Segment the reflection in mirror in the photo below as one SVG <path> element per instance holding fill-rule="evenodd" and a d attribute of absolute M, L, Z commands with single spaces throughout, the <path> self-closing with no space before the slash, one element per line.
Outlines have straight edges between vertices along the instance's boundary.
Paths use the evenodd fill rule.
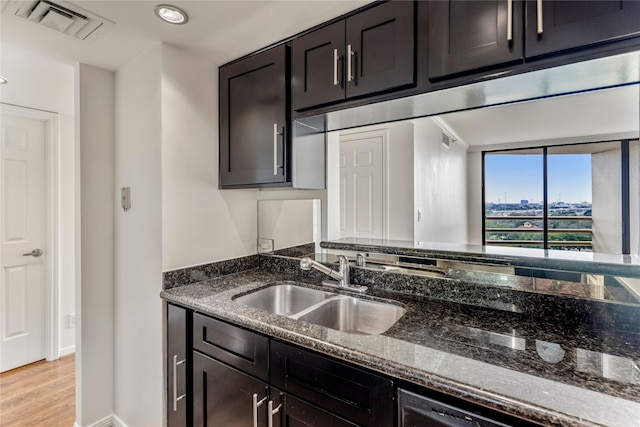
<path fill-rule="evenodd" d="M 533 246 L 572 250 L 591 250 L 602 253 L 629 253 L 638 255 L 639 171 L 640 155 L 638 151 L 639 111 L 639 88 L 638 84 L 445 114 L 328 133 L 327 146 L 327 239 L 364 238 L 407 241 L 417 245 L 427 242 L 481 245 L 486 243 L 514 245 L 505 237 L 508 230 L 519 236 L 526 234 L 519 227 L 527 227 Z M 540 173 L 533 183 L 514 159 L 504 162 L 501 175 L 483 165 L 483 153 L 516 149 L 529 156 L 538 155 Z M 492 218 L 522 210 L 523 204 L 531 205 L 530 216 L 535 218 L 519 223 L 512 222 L 505 226 Z M 570 206 L 574 215 L 585 217 L 571 223 L 557 219 L 563 206 Z M 583 179 L 569 157 L 576 155 L 588 160 Z M 494 222 L 488 225 L 485 221 L 485 202 L 495 204 L 489 218 Z M 484 173 L 498 175 L 488 186 L 483 192 Z M 542 152 L 547 152 L 548 178 L 541 175 L 545 162 Z M 571 244 L 548 245 L 559 236 Z M 628 165 L 626 178 L 622 162 L 625 149 Z M 561 236 L 565 225 L 576 230 Z M 626 235 L 620 233 L 623 220 L 626 224 Z M 507 230 L 501 234 L 494 229 L 503 227 Z M 582 207 L 593 204 L 593 212 Z M 545 232 L 545 227 L 562 231 Z M 529 191 L 532 184 L 541 188 Z M 621 141 L 629 141 L 626 149 Z"/>
<path fill-rule="evenodd" d="M 366 258 L 363 266 L 367 269 L 387 273 L 406 274 L 461 283 L 481 284 L 497 288 L 595 300 L 640 305 L 640 278 L 608 274 L 589 273 L 557 269 L 537 268 L 520 266 L 515 259 L 512 265 L 491 264 L 489 259 L 485 262 L 462 261 L 458 259 L 450 259 L 444 254 L 439 257 L 421 257 L 359 252 Z M 352 260 L 356 259 L 358 253 L 351 251 L 343 251 L 327 250 L 332 254 L 340 253 Z"/>
<path fill-rule="evenodd" d="M 321 224 L 320 217 L 321 207 L 319 199 L 307 199 L 303 200 L 258 200 L 258 252 L 263 253 L 272 253 L 278 255 L 295 257 L 312 256 L 316 251 L 316 245 L 319 244 L 321 234 L 320 229 Z"/>

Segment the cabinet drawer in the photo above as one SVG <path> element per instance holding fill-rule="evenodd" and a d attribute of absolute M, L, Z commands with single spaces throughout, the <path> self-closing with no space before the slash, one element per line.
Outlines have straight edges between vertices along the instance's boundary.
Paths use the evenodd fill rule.
<path fill-rule="evenodd" d="M 268 380 L 269 351 L 269 342 L 268 338 L 215 319 L 196 313 L 193 318 L 193 344 L 195 349 L 216 359 L 263 380 Z"/>
<path fill-rule="evenodd" d="M 392 381 L 343 363 L 272 340 L 271 347 L 271 384 L 289 394 L 294 395 L 334 414 L 362 426 L 393 426 L 394 401 Z"/>

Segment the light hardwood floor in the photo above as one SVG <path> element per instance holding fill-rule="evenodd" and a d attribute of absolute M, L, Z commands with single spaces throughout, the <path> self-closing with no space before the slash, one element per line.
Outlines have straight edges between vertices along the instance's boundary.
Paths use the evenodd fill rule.
<path fill-rule="evenodd" d="M 72 427 L 75 421 L 75 355 L 71 354 L 52 362 L 41 361 L 0 374 L 0 427 L 14 426 L 27 427 L 45 426 L 50 427 Z"/>

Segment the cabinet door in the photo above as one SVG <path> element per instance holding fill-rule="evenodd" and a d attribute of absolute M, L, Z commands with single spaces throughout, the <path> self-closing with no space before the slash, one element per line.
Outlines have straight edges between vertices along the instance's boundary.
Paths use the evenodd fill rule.
<path fill-rule="evenodd" d="M 428 77 L 432 80 L 452 75 L 496 67 L 523 60 L 523 7 L 522 2 L 505 0 L 467 1 L 450 0 L 428 2 Z"/>
<path fill-rule="evenodd" d="M 290 395 L 284 394 L 280 417 L 284 420 L 284 423 L 275 425 L 281 425 L 289 427 L 355 427 L 359 425 L 348 421 L 333 414 L 316 407 L 298 399 Z M 272 396 L 275 394 L 272 391 Z"/>
<path fill-rule="evenodd" d="M 193 351 L 193 379 L 194 399 L 193 420 L 195 426 L 220 427 L 246 427 L 254 425 L 254 416 L 258 426 L 266 426 L 268 390 L 267 384 L 213 359 Z"/>
<path fill-rule="evenodd" d="M 187 311 L 183 308 L 168 304 L 167 309 L 167 421 L 168 427 L 179 427 L 187 425 L 188 401 L 191 397 L 187 393 L 187 378 L 188 374 L 187 353 Z"/>
<path fill-rule="evenodd" d="M 372 8 L 347 18 L 346 23 L 346 93 L 347 97 L 359 96 L 415 84 L 415 33 L 414 29 L 415 5 L 414 1 L 391 1 Z"/>
<path fill-rule="evenodd" d="M 279 342 L 271 340 L 271 384 L 288 394 L 302 399 L 337 416 L 361 426 L 386 427 L 393 424 L 394 401 L 392 381 L 374 374 L 326 357 Z"/>
<path fill-rule="evenodd" d="M 640 34 L 640 1 L 634 0 L 566 1 L 527 1 L 526 44 L 525 52 L 526 56 L 530 57 L 619 39 Z"/>
<path fill-rule="evenodd" d="M 220 187 L 223 188 L 285 182 L 287 178 L 285 159 L 288 149 L 288 107 L 287 100 L 289 80 L 287 72 L 287 46 L 283 45 L 220 68 Z"/>
<path fill-rule="evenodd" d="M 292 52 L 293 72 L 292 78 L 293 82 L 293 97 L 292 102 L 294 111 L 331 102 L 341 100 L 345 97 L 344 86 L 344 76 L 343 67 L 344 63 L 345 33 L 344 20 L 333 24 L 293 40 Z"/>

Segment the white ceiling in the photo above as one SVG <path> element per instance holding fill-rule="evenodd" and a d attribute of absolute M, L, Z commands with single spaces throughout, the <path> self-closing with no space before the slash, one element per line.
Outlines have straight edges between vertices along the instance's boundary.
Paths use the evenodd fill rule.
<path fill-rule="evenodd" d="M 0 34 L 2 41 L 69 63 L 82 63 L 115 71 L 136 56 L 160 42 L 165 42 L 198 53 L 215 64 L 219 65 L 283 39 L 371 2 L 371 0 L 358 0 L 336 1 L 332 0 L 254 1 L 237 0 L 233 1 L 209 0 L 190 1 L 174 0 L 110 0 L 85 0 L 66 3 L 71 6 L 78 6 L 115 23 L 113 28 L 93 42 L 83 42 L 17 17 L 3 13 L 0 17 Z M 161 3 L 171 3 L 184 9 L 190 17 L 187 25 L 173 25 L 162 22 L 153 13 L 154 6 Z M 3 6 L 9 0 L 2 0 Z"/>
<path fill-rule="evenodd" d="M 509 144 L 513 147 L 544 144 L 544 145 L 577 142 L 602 141 L 618 138 L 637 138 L 640 118 L 640 85 L 632 85 L 615 88 L 530 101 L 514 104 L 465 111 L 440 116 L 467 146 L 485 149 L 497 144 Z"/>

